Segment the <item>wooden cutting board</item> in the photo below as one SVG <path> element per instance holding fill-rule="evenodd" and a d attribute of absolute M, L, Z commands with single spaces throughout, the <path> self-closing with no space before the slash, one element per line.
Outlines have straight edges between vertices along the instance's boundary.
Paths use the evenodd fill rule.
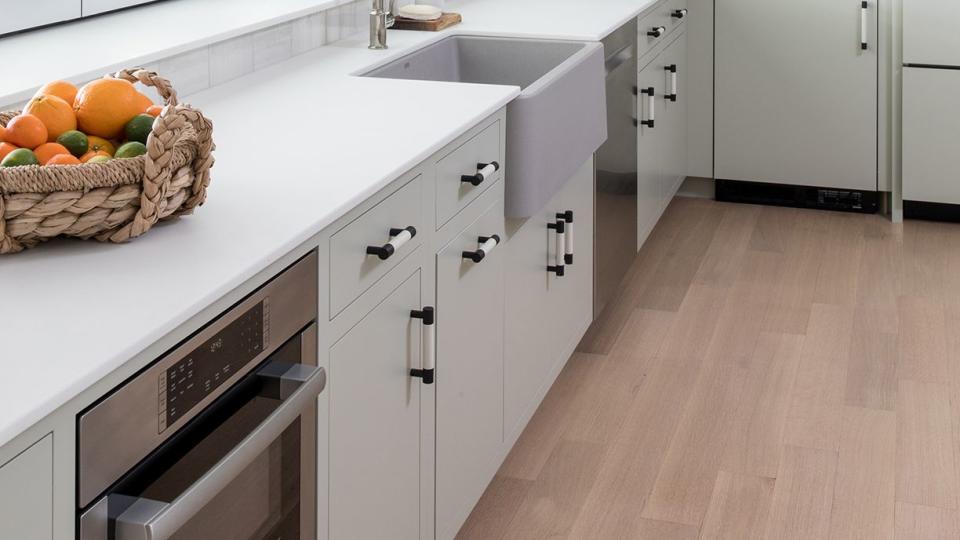
<path fill-rule="evenodd" d="M 462 22 L 462 16 L 458 13 L 443 13 L 439 19 L 428 21 L 418 20 L 401 17 L 396 17 L 393 29 L 404 30 L 427 31 L 440 31 Z"/>

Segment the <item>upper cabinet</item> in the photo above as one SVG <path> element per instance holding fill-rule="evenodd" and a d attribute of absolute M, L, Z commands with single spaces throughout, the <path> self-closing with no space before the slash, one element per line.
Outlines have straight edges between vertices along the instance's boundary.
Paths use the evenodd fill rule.
<path fill-rule="evenodd" d="M 0 35 L 56 23 L 81 17 L 81 0 L 5 0 L 0 11 Z"/>
<path fill-rule="evenodd" d="M 2 527 L 0 536 L 11 539 L 50 540 L 53 536 L 52 524 L 53 514 L 53 434 L 47 436 L 5 464 L 0 465 L 0 523 Z"/>

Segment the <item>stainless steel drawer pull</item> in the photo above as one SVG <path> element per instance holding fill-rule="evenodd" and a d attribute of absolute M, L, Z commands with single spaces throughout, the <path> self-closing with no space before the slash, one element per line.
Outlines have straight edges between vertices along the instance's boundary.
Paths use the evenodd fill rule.
<path fill-rule="evenodd" d="M 436 330 L 435 321 L 435 307 L 425 307 L 421 310 L 414 310 L 409 313 L 412 318 L 421 320 L 423 332 L 423 337 L 421 367 L 419 370 L 415 368 L 410 370 L 410 375 L 416 378 L 420 378 L 424 384 L 433 384 L 435 379 L 436 354 L 435 343 Z"/>
<path fill-rule="evenodd" d="M 868 34 L 869 4 L 867 0 L 862 0 L 860 13 L 861 39 L 861 50 L 868 50 L 869 46 L 868 41 Z"/>
<path fill-rule="evenodd" d="M 665 71 L 670 74 L 670 81 L 671 93 L 664 96 L 667 101 L 676 102 L 678 97 L 678 68 L 676 64 L 672 64 L 665 67 Z"/>
<path fill-rule="evenodd" d="M 683 19 L 687 16 L 688 10 L 684 8 L 685 9 L 679 9 L 675 10 L 671 13 L 671 17 L 678 19 Z"/>
<path fill-rule="evenodd" d="M 391 228 L 388 234 L 392 237 L 390 241 L 382 246 L 368 246 L 366 250 L 367 255 L 374 255 L 383 260 L 387 260 L 406 243 L 416 236 L 417 232 L 416 228 L 412 226 L 401 229 Z"/>
<path fill-rule="evenodd" d="M 485 257 L 497 247 L 501 241 L 501 238 L 495 234 L 489 237 L 478 237 L 479 248 L 475 251 L 462 251 L 462 258 L 470 260 L 475 263 L 479 263 L 484 260 Z"/>
<path fill-rule="evenodd" d="M 488 163 L 478 163 L 477 166 L 478 172 L 474 175 L 461 175 L 461 183 L 468 183 L 474 186 L 478 186 L 500 169 L 500 164 L 495 161 Z"/>
<path fill-rule="evenodd" d="M 574 228 L 573 230 L 574 215 L 573 211 L 569 210 L 556 215 L 557 219 L 561 219 L 566 223 L 564 235 L 565 240 L 564 245 L 564 261 L 566 265 L 572 265 L 574 261 Z"/>
<path fill-rule="evenodd" d="M 556 231 L 555 258 L 555 264 L 547 266 L 547 270 L 553 273 L 558 277 L 563 277 L 565 274 L 565 266 L 566 232 L 566 221 L 563 219 L 559 219 L 554 223 L 548 223 L 547 228 Z"/>
<path fill-rule="evenodd" d="M 666 27 L 662 26 L 654 27 L 646 33 L 649 37 L 658 38 L 662 37 L 666 32 Z"/>
<path fill-rule="evenodd" d="M 642 94 L 647 96 L 648 104 L 648 119 L 640 122 L 641 125 L 651 128 L 655 128 L 655 91 L 654 87 L 650 87 L 640 90 Z"/>

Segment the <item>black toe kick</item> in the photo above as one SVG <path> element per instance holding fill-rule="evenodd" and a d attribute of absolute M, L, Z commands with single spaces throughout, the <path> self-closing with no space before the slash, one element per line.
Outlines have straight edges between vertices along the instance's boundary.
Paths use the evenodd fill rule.
<path fill-rule="evenodd" d="M 830 188 L 718 179 L 715 182 L 715 196 L 717 201 L 818 209 L 862 213 L 877 213 L 879 205 L 880 195 L 877 191 L 865 191 L 836 188 Z"/>
<path fill-rule="evenodd" d="M 960 204 L 938 203 L 919 201 L 904 200 L 904 218 L 922 220 L 951 222 L 960 223 Z"/>

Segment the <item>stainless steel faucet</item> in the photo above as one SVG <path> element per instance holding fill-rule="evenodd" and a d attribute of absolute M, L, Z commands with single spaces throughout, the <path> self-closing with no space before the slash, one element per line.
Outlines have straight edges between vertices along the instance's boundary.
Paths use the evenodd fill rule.
<path fill-rule="evenodd" d="M 370 38 L 369 49 L 379 50 L 388 48 L 387 43 L 387 29 L 392 27 L 396 21 L 394 16 L 396 0 L 390 0 L 390 7 L 388 11 L 385 6 L 385 0 L 373 0 L 373 4 L 372 9 L 369 15 L 370 21 Z"/>

